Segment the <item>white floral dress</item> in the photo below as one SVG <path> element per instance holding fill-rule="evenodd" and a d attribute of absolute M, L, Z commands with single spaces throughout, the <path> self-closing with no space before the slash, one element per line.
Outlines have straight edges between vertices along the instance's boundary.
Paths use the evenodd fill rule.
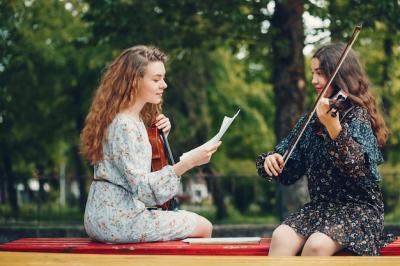
<path fill-rule="evenodd" d="M 103 146 L 104 159 L 94 165 L 94 179 L 108 180 L 105 182 L 94 181 L 91 185 L 86 206 L 84 221 L 85 230 L 91 239 L 98 241 L 112 243 L 126 243 L 164 241 L 186 238 L 196 227 L 196 214 L 185 211 L 174 211 L 148 210 L 145 206 L 152 206 L 161 204 L 176 195 L 178 191 L 180 180 L 171 166 L 166 166 L 157 172 L 151 172 L 151 163 L 152 153 L 145 125 L 127 114 L 121 113 L 116 116 L 107 130 L 107 136 Z"/>

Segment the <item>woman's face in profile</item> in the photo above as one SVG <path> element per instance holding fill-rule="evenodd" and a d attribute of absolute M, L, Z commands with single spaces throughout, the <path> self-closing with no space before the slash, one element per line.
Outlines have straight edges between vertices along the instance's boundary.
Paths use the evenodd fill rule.
<path fill-rule="evenodd" d="M 320 94 L 327 83 L 328 79 L 320 67 L 320 62 L 318 58 L 312 58 L 311 62 L 312 82 L 314 88 L 318 95 Z M 328 98 L 332 96 L 333 93 L 333 89 L 331 85 L 326 92 L 324 96 Z"/>
<path fill-rule="evenodd" d="M 161 103 L 164 91 L 167 87 L 165 80 L 165 73 L 166 73 L 164 65 L 160 60 L 156 62 L 150 62 L 147 67 L 145 73 L 143 77 L 139 82 L 138 100 L 146 103 L 157 104 Z"/>

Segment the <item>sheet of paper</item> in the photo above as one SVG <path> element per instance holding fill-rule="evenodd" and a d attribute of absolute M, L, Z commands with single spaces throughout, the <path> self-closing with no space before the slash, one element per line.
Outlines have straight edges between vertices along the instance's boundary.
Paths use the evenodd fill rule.
<path fill-rule="evenodd" d="M 182 241 L 186 243 L 199 244 L 257 244 L 261 241 L 261 237 L 227 237 L 225 238 L 189 238 L 182 240 Z"/>
<path fill-rule="evenodd" d="M 186 157 L 189 153 L 208 146 L 214 144 L 216 144 L 222 137 L 240 112 L 240 108 L 233 117 L 230 117 L 224 116 L 221 126 L 218 133 L 212 138 L 208 141 L 200 146 L 186 153 L 182 154 L 181 158 L 180 156 L 180 160 L 181 160 Z"/>

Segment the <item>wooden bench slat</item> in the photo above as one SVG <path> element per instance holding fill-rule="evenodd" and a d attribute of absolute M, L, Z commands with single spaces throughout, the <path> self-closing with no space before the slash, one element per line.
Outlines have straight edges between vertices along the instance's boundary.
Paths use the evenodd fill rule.
<path fill-rule="evenodd" d="M 87 238 L 24 238 L 0 245 L 0 251 L 33 252 L 60 253 L 97 254 L 113 254 L 136 255 L 217 255 L 240 256 L 267 256 L 270 243 L 270 238 L 262 238 L 260 242 L 256 244 L 191 244 L 180 241 L 174 241 L 147 243 L 123 244 L 109 244 L 94 242 Z M 400 256 L 400 236 L 398 239 L 381 250 L 381 255 L 386 256 Z M 336 255 L 352 255 L 352 253 L 343 251 Z"/>

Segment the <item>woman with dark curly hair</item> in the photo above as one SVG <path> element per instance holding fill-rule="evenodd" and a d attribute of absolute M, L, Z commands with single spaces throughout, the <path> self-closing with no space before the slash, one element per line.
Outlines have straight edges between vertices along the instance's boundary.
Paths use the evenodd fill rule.
<path fill-rule="evenodd" d="M 285 219 L 281 225 L 274 230 L 269 254 L 273 256 L 308 255 L 332 255 L 343 248 L 360 255 L 379 255 L 379 249 L 394 238 L 383 233 L 384 221 L 384 207 L 379 182 L 381 178 L 376 166 L 384 161 L 379 148 L 384 145 L 388 137 L 388 130 L 382 117 L 377 110 L 375 100 L 370 90 L 366 74 L 354 52 L 350 50 L 332 83 L 317 106 L 316 111 L 294 151 L 283 168 L 283 155 L 292 139 L 300 129 L 305 117 L 303 116 L 289 135 L 275 147 L 275 151 L 261 154 L 256 161 L 257 169 L 260 176 L 273 179 L 285 185 L 294 184 L 302 175 L 307 175 L 310 200 L 305 206 Z M 312 84 L 319 95 L 333 72 L 341 54 L 345 48 L 345 44 L 331 44 L 318 49 L 311 60 Z M 337 116 L 331 116 L 329 99 L 340 91 L 348 95 L 349 105 L 345 110 L 340 110 Z"/>

